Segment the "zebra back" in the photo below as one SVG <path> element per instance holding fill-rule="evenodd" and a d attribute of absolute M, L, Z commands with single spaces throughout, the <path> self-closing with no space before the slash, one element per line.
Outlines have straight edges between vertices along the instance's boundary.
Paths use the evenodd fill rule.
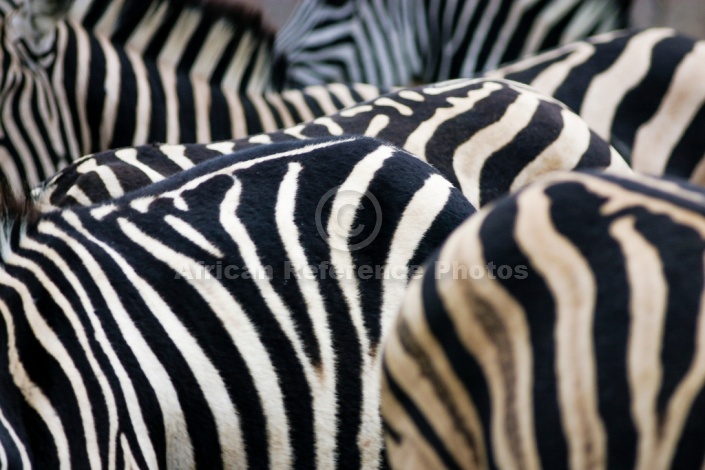
<path fill-rule="evenodd" d="M 219 157 L 106 204 L 73 208 L 35 216 L 31 221 L 4 211 L 0 242 L 0 335 L 5 344 L 0 386 L 0 443 L 11 468 L 36 468 L 376 468 L 381 465 L 382 433 L 379 411 L 379 347 L 396 313 L 409 277 L 423 261 L 474 209 L 456 188 L 425 163 L 399 150 L 368 137 L 273 144 Z"/>
<path fill-rule="evenodd" d="M 521 84 L 504 80 L 465 79 L 400 90 L 309 122 L 282 130 L 231 141 L 200 145 L 169 145 L 126 148 L 96 154 L 78 161 L 58 174 L 37 191 L 36 195 L 45 210 L 77 204 L 86 205 L 116 197 L 173 174 L 200 162 L 234 150 L 275 142 L 330 136 L 359 135 L 375 136 L 406 150 L 432 165 L 465 194 L 473 205 L 479 207 L 552 171 L 593 168 L 620 173 L 631 173 L 622 158 L 577 116 L 560 103 Z"/>
<path fill-rule="evenodd" d="M 705 457 L 702 441 L 705 425 L 701 418 L 705 408 L 705 332 L 703 286 L 705 282 L 705 191 L 689 185 L 642 176 L 627 178 L 598 174 L 556 174 L 480 211 L 459 228 L 428 263 L 425 275 L 410 285 L 401 312 L 384 346 L 382 415 L 385 422 L 387 453 L 394 468 L 701 468 Z"/>
<path fill-rule="evenodd" d="M 602 137 L 609 142 L 628 160 L 635 171 L 655 175 L 673 175 L 699 183 L 705 182 L 705 142 L 702 131 L 705 126 L 705 72 L 701 64 L 705 61 L 705 41 L 695 39 L 666 28 L 653 28 L 639 31 L 621 31 L 595 37 L 583 42 L 578 42 L 508 66 L 488 74 L 487 77 L 502 77 L 528 84 L 562 101 L 582 117 Z"/>

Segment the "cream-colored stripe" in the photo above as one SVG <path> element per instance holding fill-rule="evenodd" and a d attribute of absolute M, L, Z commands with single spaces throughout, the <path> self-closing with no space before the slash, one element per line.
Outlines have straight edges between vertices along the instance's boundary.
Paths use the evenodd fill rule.
<path fill-rule="evenodd" d="M 384 362 L 393 378 L 414 403 L 432 427 L 447 450 L 457 462 L 475 463 L 478 468 L 484 468 L 487 459 L 482 424 L 472 399 L 447 359 L 443 346 L 444 337 L 436 338 L 430 330 L 425 318 L 421 289 L 424 281 L 418 279 L 410 285 L 395 328 L 390 331 L 389 338 L 385 343 Z M 395 422 L 391 423 L 396 427 L 403 428 Z M 431 270 L 428 275 L 434 275 Z"/>
<path fill-rule="evenodd" d="M 570 73 L 574 68 L 582 64 L 592 57 L 595 52 L 595 47 L 589 43 L 582 42 L 576 44 L 574 50 L 562 60 L 556 62 L 547 67 L 532 81 L 530 85 L 544 93 L 551 95 L 555 93 L 559 86 L 563 84 Z"/>
<path fill-rule="evenodd" d="M 320 365 L 314 370 L 303 350 L 300 359 L 305 365 L 306 378 L 310 385 L 313 399 L 316 460 L 318 467 L 335 468 L 336 456 L 336 443 L 335 434 L 329 431 L 337 426 L 337 415 L 331 411 L 344 404 L 337 403 L 336 394 L 336 372 L 337 360 L 332 344 L 332 333 L 325 303 L 318 280 L 304 277 L 296 281 L 306 304 L 307 313 L 313 326 L 314 335 L 320 352 Z M 277 225 L 284 246 L 293 271 L 299 274 L 310 265 L 302 242 L 298 226 L 295 220 L 299 175 L 303 168 L 299 162 L 288 164 L 288 171 L 279 189 L 275 213 Z"/>
<path fill-rule="evenodd" d="M 525 129 L 535 114 L 541 102 L 537 95 L 526 94 L 519 94 L 514 102 L 509 105 L 501 119 L 476 132 L 471 138 L 456 149 L 453 158 L 453 167 L 463 193 L 475 207 L 480 207 L 480 188 L 482 169 L 486 161 L 496 152 L 510 143 L 518 133 Z"/>
<path fill-rule="evenodd" d="M 705 41 L 698 41 L 690 53 L 685 56 L 674 73 L 668 90 L 663 98 L 655 115 L 636 132 L 632 156 L 632 165 L 635 170 L 643 173 L 661 175 L 665 168 L 669 156 L 676 146 L 695 115 L 701 108 L 705 99 L 705 82 L 702 78 L 702 65 L 705 61 Z"/>
<path fill-rule="evenodd" d="M 175 463 L 188 467 L 193 465 L 193 449 L 186 423 L 179 401 L 178 395 L 169 375 L 150 347 L 126 310 L 117 292 L 108 279 L 103 269 L 84 245 L 69 235 L 61 231 L 52 223 L 46 223 L 39 226 L 40 232 L 50 234 L 64 241 L 76 253 L 98 288 L 101 296 L 110 307 L 112 317 L 115 321 L 120 334 L 134 355 L 141 369 L 150 382 L 160 408 L 166 435 L 167 466 L 172 469 Z M 81 227 L 80 232 L 87 237 L 90 242 L 106 248 L 106 246 L 94 238 Z M 108 254 L 114 254 L 108 247 Z M 134 406 L 139 406 L 135 399 Z"/>
<path fill-rule="evenodd" d="M 561 113 L 563 127 L 557 138 L 537 156 L 524 167 L 514 179 L 510 187 L 510 191 L 514 192 L 532 182 L 549 173 L 562 170 L 573 170 L 578 164 L 590 145 L 591 137 L 590 129 L 582 119 L 571 111 L 563 109 Z M 478 170 L 477 179 L 478 190 L 480 183 L 479 179 L 480 175 Z"/>
<path fill-rule="evenodd" d="M 634 36 L 628 43 L 617 59 L 609 68 L 593 77 L 587 90 L 579 113 L 597 134 L 609 142 L 613 120 L 618 107 L 627 93 L 643 80 L 651 65 L 651 56 L 655 45 L 662 40 L 674 34 L 673 30 L 662 28 L 647 30 L 640 34 Z"/>
<path fill-rule="evenodd" d="M 472 110 L 479 101 L 488 97 L 495 91 L 502 89 L 502 85 L 494 82 L 485 82 L 480 88 L 468 91 L 466 97 L 448 97 L 446 100 L 450 107 L 438 107 L 435 111 L 432 117 L 420 123 L 414 131 L 410 133 L 406 141 L 402 147 L 424 161 L 426 160 L 426 146 L 440 126 L 446 122 Z M 465 160 L 466 155 L 457 149 L 453 159 Z M 460 87 L 448 87 L 446 91 L 451 91 Z M 429 90 L 437 90 L 435 89 L 425 89 L 424 92 L 430 94 Z M 463 82 L 463 86 L 469 85 L 467 82 Z M 468 154 L 466 158 L 471 158 Z"/>
<path fill-rule="evenodd" d="M 663 267 L 658 250 L 645 239 L 635 228 L 636 217 L 630 216 L 615 221 L 610 227 L 609 232 L 620 245 L 624 255 L 629 285 L 630 303 L 630 327 L 627 354 L 627 368 L 631 399 L 631 411 L 638 434 L 638 443 L 635 468 L 649 469 L 657 457 L 654 453 L 657 449 L 656 445 L 659 439 L 659 419 L 657 413 L 657 400 L 663 374 L 660 356 L 664 330 L 664 326 L 668 297 L 668 286 L 663 274 Z"/>
<path fill-rule="evenodd" d="M 467 275 L 463 272 L 462 267 L 454 268 L 437 283 L 437 288 L 457 333 L 467 350 L 474 356 L 484 373 L 492 398 L 492 409 L 491 432 L 493 443 L 493 450 L 498 467 L 510 469 L 536 469 L 540 467 L 534 432 L 532 396 L 532 370 L 533 356 L 528 325 L 522 307 L 489 273 L 488 262 L 484 257 L 479 232 L 488 212 L 484 212 L 474 216 L 452 235 L 443 248 L 440 259 L 448 263 L 456 262 L 467 267 Z"/>
<path fill-rule="evenodd" d="M 545 280 L 555 302 L 556 318 L 555 334 L 556 370 L 562 422 L 568 446 L 570 467 L 575 468 L 602 468 L 605 464 L 606 438 L 598 407 L 596 373 L 595 369 L 592 330 L 596 293 L 596 282 L 589 263 L 567 238 L 556 231 L 551 220 L 551 201 L 539 187 L 517 199 L 518 211 L 515 234 L 517 242 L 539 275 Z"/>

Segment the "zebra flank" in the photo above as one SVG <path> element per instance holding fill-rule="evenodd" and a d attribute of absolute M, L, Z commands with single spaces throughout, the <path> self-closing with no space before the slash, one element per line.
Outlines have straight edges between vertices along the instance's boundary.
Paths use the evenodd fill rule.
<path fill-rule="evenodd" d="M 378 468 L 382 463 L 382 431 L 379 413 L 379 347 L 394 319 L 408 280 L 427 256 L 474 210 L 461 193 L 427 164 L 398 149 L 366 137 L 273 144 L 224 155 L 105 204 L 55 211 L 21 223 L 2 244 L 0 278 L 0 334 L 6 343 L 0 385 L 0 455 L 7 468 Z"/>
<path fill-rule="evenodd" d="M 387 453 L 393 468 L 701 468 L 705 459 L 703 413 L 705 409 L 705 309 L 702 289 L 705 278 L 705 191 L 692 185 L 642 176 L 624 177 L 578 172 L 556 174 L 481 210 L 455 231 L 427 264 L 423 278 L 412 280 L 396 321 L 384 345 L 382 372 L 382 413 L 386 434 Z"/>
<path fill-rule="evenodd" d="M 234 150 L 271 143 L 329 136 L 361 135 L 374 136 L 406 150 L 434 167 L 466 196 L 475 207 L 479 207 L 503 195 L 516 190 L 552 171 L 580 169 L 600 169 L 621 174 L 632 173 L 621 156 L 587 126 L 585 122 L 559 102 L 519 83 L 504 80 L 462 79 L 400 90 L 287 129 L 236 140 L 200 145 L 168 145 L 127 148 L 99 153 L 79 160 L 45 183 L 35 194 L 44 210 L 75 205 L 87 205 L 108 200 L 160 180 L 206 160 Z"/>
<path fill-rule="evenodd" d="M 286 59 L 286 79 L 289 86 L 301 86 L 334 82 L 363 82 L 385 87 L 427 83 L 463 77 L 471 77 L 480 72 L 491 70 L 506 62 L 529 56 L 545 49 L 626 26 L 627 13 L 623 0 L 541 0 L 528 1 L 506 0 L 473 1 L 457 0 L 419 0 L 397 1 L 371 0 L 348 1 L 328 0 L 303 0 L 275 39 L 275 54 Z"/>
<path fill-rule="evenodd" d="M 705 183 L 705 141 L 702 130 L 705 126 L 705 72 L 702 65 L 705 60 L 705 42 L 680 34 L 669 28 L 653 28 L 639 31 L 620 31 L 594 37 L 582 42 L 577 42 L 507 66 L 486 75 L 491 78 L 501 77 L 525 83 L 561 101 L 581 116 L 595 132 L 616 148 L 637 172 L 659 176 L 665 174 L 687 179 L 696 184 Z"/>

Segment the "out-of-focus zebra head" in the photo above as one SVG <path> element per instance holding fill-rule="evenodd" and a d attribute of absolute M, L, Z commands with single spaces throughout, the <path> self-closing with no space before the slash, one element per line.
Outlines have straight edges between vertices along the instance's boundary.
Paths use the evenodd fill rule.
<path fill-rule="evenodd" d="M 57 24 L 65 18 L 74 0 L 26 0 L 20 3 L 15 15 L 12 16 L 12 26 L 21 39 L 25 40 L 33 49 L 40 48 L 43 46 L 50 46 Z"/>
<path fill-rule="evenodd" d="M 65 17 L 71 5 L 70 0 L 47 1 L 28 0 L 19 4 L 7 1 L 0 2 L 0 55 L 1 59 L 0 80 L 0 169 L 15 189 L 26 183 L 32 185 L 54 172 L 56 168 L 66 162 L 67 142 L 64 131 L 66 118 L 61 116 L 62 110 L 69 108 L 62 100 L 63 96 L 54 92 L 53 83 L 62 77 L 54 71 L 54 67 L 57 56 L 57 26 Z"/>

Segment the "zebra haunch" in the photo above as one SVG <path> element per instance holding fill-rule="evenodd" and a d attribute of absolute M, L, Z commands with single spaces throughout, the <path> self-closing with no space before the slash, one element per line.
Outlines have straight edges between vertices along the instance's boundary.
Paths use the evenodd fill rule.
<path fill-rule="evenodd" d="M 576 468 L 702 468 L 704 457 L 705 368 L 705 190 L 687 184 L 643 176 L 625 177 L 575 173 L 556 174 L 480 211 L 460 227 L 429 262 L 425 276 L 410 284 L 398 319 L 384 345 L 382 407 L 388 455 L 393 468 Z"/>
<path fill-rule="evenodd" d="M 379 414 L 379 345 L 394 318 L 410 275 L 423 259 L 475 210 L 458 190 L 432 168 L 407 153 L 368 137 L 273 144 L 218 157 L 126 196 L 100 205 L 72 208 L 28 217 L 3 206 L 0 236 L 0 336 L 5 345 L 0 356 L 0 453 L 13 468 L 134 468 L 376 468 L 381 464 L 382 432 Z"/>

